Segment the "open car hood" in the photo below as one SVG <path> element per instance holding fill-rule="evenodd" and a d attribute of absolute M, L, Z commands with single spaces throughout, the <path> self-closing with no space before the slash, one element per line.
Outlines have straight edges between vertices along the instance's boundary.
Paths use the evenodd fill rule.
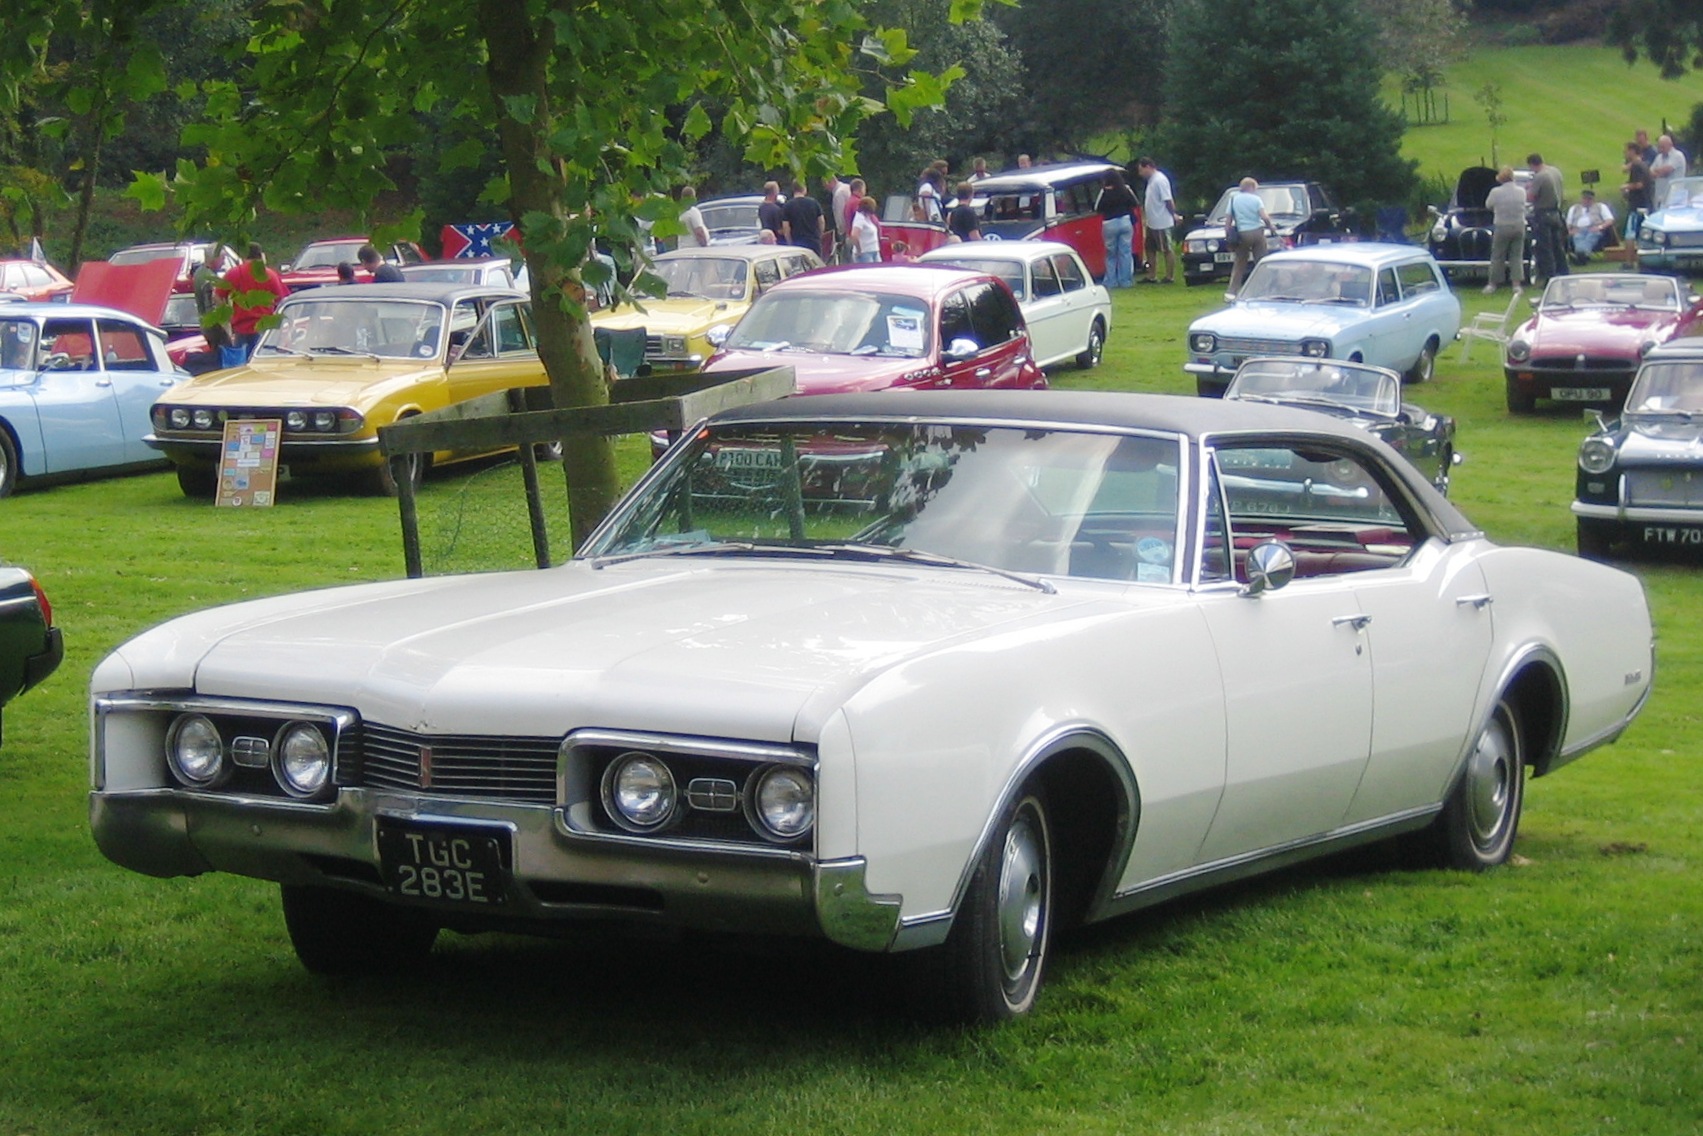
<path fill-rule="evenodd" d="M 174 289 L 180 265 L 175 257 L 135 264 L 115 265 L 105 261 L 88 261 L 81 265 L 70 298 L 72 302 L 105 306 L 130 313 L 157 327 L 164 315 L 167 303 Z"/>
<path fill-rule="evenodd" d="M 1485 209 L 1488 194 L 1496 185 L 1497 171 L 1488 167 L 1477 166 L 1465 168 L 1460 174 L 1450 204 L 1451 209 Z"/>

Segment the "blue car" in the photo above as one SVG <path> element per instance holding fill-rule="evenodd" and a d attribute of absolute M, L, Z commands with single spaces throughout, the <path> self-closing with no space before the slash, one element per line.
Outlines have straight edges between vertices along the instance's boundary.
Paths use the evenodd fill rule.
<path fill-rule="evenodd" d="M 1689 177 L 1676 180 L 1670 184 L 1665 201 L 1655 203 L 1658 207 L 1646 217 L 1639 232 L 1637 243 L 1638 265 L 1641 271 L 1668 273 L 1703 272 L 1703 177 Z"/>
<path fill-rule="evenodd" d="M 1413 246 L 1368 242 L 1309 246 L 1267 255 L 1254 267 L 1229 307 L 1196 320 L 1188 329 L 1186 371 L 1195 376 L 1199 395 L 1220 398 L 1239 365 L 1249 357 L 1278 355 L 1349 360 L 1395 370 L 1412 383 L 1430 379 L 1438 350 L 1457 336 L 1462 310 L 1430 252 Z"/>
<path fill-rule="evenodd" d="M 123 472 L 162 464 L 162 458 L 142 441 L 151 432 L 150 407 L 163 391 L 185 376 L 168 359 L 163 333 L 135 316 L 103 307 L 57 303 L 10 303 L 0 306 L 0 498 L 11 494 L 22 481 Z"/>

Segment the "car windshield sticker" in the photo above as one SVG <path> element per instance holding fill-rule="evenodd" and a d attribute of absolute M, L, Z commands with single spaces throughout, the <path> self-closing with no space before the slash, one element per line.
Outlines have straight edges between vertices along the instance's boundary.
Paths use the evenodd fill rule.
<path fill-rule="evenodd" d="M 896 350 L 920 353 L 924 349 L 923 311 L 907 309 L 894 309 L 887 317 L 889 346 Z"/>

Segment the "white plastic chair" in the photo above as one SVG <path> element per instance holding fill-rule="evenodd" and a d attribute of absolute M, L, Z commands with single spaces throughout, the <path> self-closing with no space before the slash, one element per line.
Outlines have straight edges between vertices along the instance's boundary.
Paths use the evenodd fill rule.
<path fill-rule="evenodd" d="M 1460 361 L 1464 363 L 1468 361 L 1472 342 L 1476 339 L 1488 340 L 1501 346 L 1506 344 L 1510 338 L 1508 327 L 1523 297 L 1523 288 L 1516 284 L 1506 309 L 1500 312 L 1489 312 L 1476 314 L 1469 324 L 1459 329 L 1459 336 L 1462 342 Z"/>

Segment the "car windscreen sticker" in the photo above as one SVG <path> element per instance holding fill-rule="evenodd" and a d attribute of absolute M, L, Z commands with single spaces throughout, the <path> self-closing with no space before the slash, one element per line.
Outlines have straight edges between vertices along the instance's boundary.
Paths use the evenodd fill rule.
<path fill-rule="evenodd" d="M 923 312 L 919 310 L 905 309 L 894 309 L 887 317 L 889 346 L 896 350 L 920 353 L 924 349 Z"/>

